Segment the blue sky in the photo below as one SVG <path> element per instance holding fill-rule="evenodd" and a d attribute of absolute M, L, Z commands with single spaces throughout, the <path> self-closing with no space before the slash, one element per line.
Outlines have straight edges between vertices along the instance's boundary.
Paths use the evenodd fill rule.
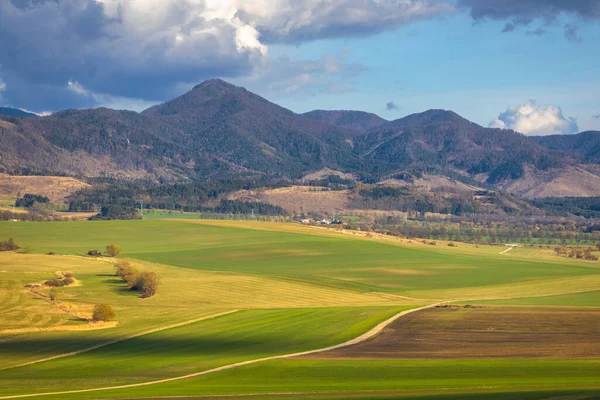
<path fill-rule="evenodd" d="M 317 108 L 328 109 L 333 105 L 341 109 L 358 109 L 377 113 L 388 120 L 432 108 L 450 109 L 479 124 L 487 125 L 510 105 L 517 106 L 533 99 L 540 105 L 553 105 L 561 107 L 565 116 L 576 117 L 581 130 L 600 129 L 600 119 L 591 117 L 600 113 L 600 27 L 596 25 L 583 26 L 580 31 L 581 41 L 576 43 L 566 39 L 559 25 L 542 36 L 528 35 L 523 31 L 502 33 L 503 22 L 474 23 L 467 15 L 458 13 L 433 20 L 416 22 L 406 27 L 365 38 L 353 38 L 319 41 L 290 48 L 286 46 L 274 49 L 278 54 L 286 54 L 295 59 L 315 58 L 324 53 L 335 53 L 347 48 L 347 61 L 365 66 L 363 71 L 343 81 L 354 90 L 338 94 L 322 93 L 312 96 L 294 96 L 272 94 L 271 98 L 296 111 L 307 111 Z M 399 108 L 391 111 L 386 109 L 387 102 L 393 102 Z"/>
<path fill-rule="evenodd" d="M 432 108 L 450 109 L 479 124 L 510 128 L 529 134 L 571 133 L 600 128 L 600 4 L 597 0 L 189 0 L 0 0 L 0 104 L 41 112 L 104 106 L 138 111 L 181 94 L 202 80 L 220 77 L 247 88 L 299 113 L 317 109 L 350 109 L 370 111 L 390 120 Z"/>

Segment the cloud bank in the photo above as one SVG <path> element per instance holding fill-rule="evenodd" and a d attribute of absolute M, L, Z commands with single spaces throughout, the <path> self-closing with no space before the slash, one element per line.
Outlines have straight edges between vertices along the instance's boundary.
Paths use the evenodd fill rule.
<path fill-rule="evenodd" d="M 182 87 L 188 87 L 204 79 L 219 77 L 228 79 L 255 76 L 262 70 L 273 72 L 289 62 L 269 58 L 269 46 L 273 43 L 294 43 L 334 37 L 367 35 L 391 29 L 418 19 L 428 18 L 453 9 L 445 0 L 209 0 L 1 0 L 0 5 L 0 63 L 6 87 L 6 97 L 15 104 L 32 109 L 46 109 L 50 103 L 55 108 L 96 106 L 101 98 L 140 99 L 147 101 L 161 101 L 177 95 Z M 309 68 L 312 82 L 323 81 L 327 87 L 332 88 L 331 76 L 336 73 L 326 69 L 320 78 L 310 64 L 313 60 L 295 63 L 290 79 L 298 79 L 298 70 Z"/>
<path fill-rule="evenodd" d="M 570 134 L 577 133 L 579 129 L 577 122 L 574 118 L 565 118 L 560 108 L 553 106 L 539 106 L 532 100 L 527 103 L 516 107 L 510 107 L 504 112 L 499 115 L 497 119 L 491 122 L 489 126 L 495 128 L 511 129 L 529 136 L 541 136 L 559 134 Z"/>

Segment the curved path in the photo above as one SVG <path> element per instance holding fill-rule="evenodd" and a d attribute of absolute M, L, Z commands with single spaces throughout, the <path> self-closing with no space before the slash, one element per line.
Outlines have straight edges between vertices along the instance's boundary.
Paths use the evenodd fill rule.
<path fill-rule="evenodd" d="M 373 337 L 379 333 L 389 325 L 401 317 L 411 313 L 434 307 L 447 302 L 445 301 L 429 305 L 400 312 L 387 320 L 382 322 L 361 336 L 339 344 L 319 349 L 282 355 L 272 356 L 230 364 L 191 374 L 148 382 L 96 388 L 42 393 L 37 393 L 7 396 L 0 397 L 0 400 L 32 397 L 41 396 L 51 396 L 91 392 L 109 390 L 133 388 L 158 384 L 192 378 L 213 373 L 248 365 L 268 361 L 308 355 L 337 349 L 357 344 Z"/>
<path fill-rule="evenodd" d="M 228 311 L 210 315 L 178 323 L 160 327 L 150 330 L 123 337 L 105 342 L 79 350 L 67 353 L 60 354 L 42 359 L 35 360 L 28 362 L 3 368 L 0 368 L 0 371 L 10 369 L 17 368 L 62 358 L 76 355 L 114 344 L 141 336 L 169 329 L 180 327 L 194 323 L 212 319 L 237 312 L 240 310 L 230 310 Z"/>

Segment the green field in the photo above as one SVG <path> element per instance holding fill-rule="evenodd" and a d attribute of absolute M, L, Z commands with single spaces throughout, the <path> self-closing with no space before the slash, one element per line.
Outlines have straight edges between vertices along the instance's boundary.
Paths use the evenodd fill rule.
<path fill-rule="evenodd" d="M 327 347 L 357 337 L 401 311 L 441 301 L 475 302 L 487 306 L 600 307 L 600 263 L 554 257 L 546 252 L 516 251 L 500 256 L 502 248 L 464 245 L 454 248 L 421 245 L 398 240 L 371 239 L 320 229 L 287 224 L 234 221 L 203 221 L 191 220 L 167 220 L 24 223 L 0 223 L 0 238 L 12 236 L 20 246 L 28 246 L 28 254 L 0 253 L 0 397 L 17 395 L 113 387 L 175 378 L 230 364 Z M 257 363 L 205 375 L 144 386 L 68 394 L 55 394 L 42 398 L 121 398 L 243 394 L 257 394 L 254 398 L 277 398 L 286 393 L 295 398 L 414 398 L 422 396 L 489 396 L 481 398 L 542 398 L 553 393 L 592 397 L 600 388 L 600 355 L 586 359 L 418 360 L 326 360 L 282 359 Z M 117 243 L 124 249 L 118 258 L 128 260 L 139 269 L 157 272 L 162 279 L 158 295 L 144 300 L 113 275 L 111 259 L 86 257 L 87 250 L 104 248 L 107 243 Z M 59 289 L 57 303 L 46 299 L 47 288 L 36 294 L 23 285 L 54 278 L 67 271 L 76 275 L 77 284 Z M 102 325 L 88 323 L 93 305 L 102 301 L 115 307 L 116 321 Z"/>

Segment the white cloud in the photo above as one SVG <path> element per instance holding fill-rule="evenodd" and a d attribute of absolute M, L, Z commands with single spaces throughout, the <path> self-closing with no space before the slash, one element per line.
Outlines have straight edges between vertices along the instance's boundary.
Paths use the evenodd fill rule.
<path fill-rule="evenodd" d="M 500 128 L 511 129 L 529 136 L 538 136 L 558 134 L 570 134 L 578 132 L 579 128 L 576 119 L 564 117 L 561 108 L 554 106 L 539 106 L 531 99 L 528 103 L 514 107 L 510 106 L 507 110 L 499 115 L 497 119 L 491 122 L 489 126 L 495 128 Z"/>
<path fill-rule="evenodd" d="M 67 83 L 67 89 L 68 89 L 73 92 L 80 95 L 87 96 L 89 95 L 89 91 L 82 86 L 79 82 L 70 80 Z"/>
<path fill-rule="evenodd" d="M 234 80 L 236 84 L 247 87 L 269 97 L 275 97 L 279 95 L 299 97 L 312 96 L 321 93 L 339 94 L 353 90 L 349 83 L 351 78 L 363 72 L 365 68 L 360 65 L 347 61 L 348 49 L 344 49 L 336 53 L 326 53 L 319 59 L 293 60 L 287 57 L 281 57 L 274 59 L 267 59 L 260 68 L 256 69 L 254 75 Z"/>
<path fill-rule="evenodd" d="M 120 110 L 125 110 L 142 111 L 160 102 L 158 101 L 147 101 L 142 99 L 114 96 L 106 94 L 93 92 L 87 89 L 78 82 L 69 80 L 67 83 L 67 89 L 78 95 L 90 99 L 94 107 L 105 107 Z"/>

